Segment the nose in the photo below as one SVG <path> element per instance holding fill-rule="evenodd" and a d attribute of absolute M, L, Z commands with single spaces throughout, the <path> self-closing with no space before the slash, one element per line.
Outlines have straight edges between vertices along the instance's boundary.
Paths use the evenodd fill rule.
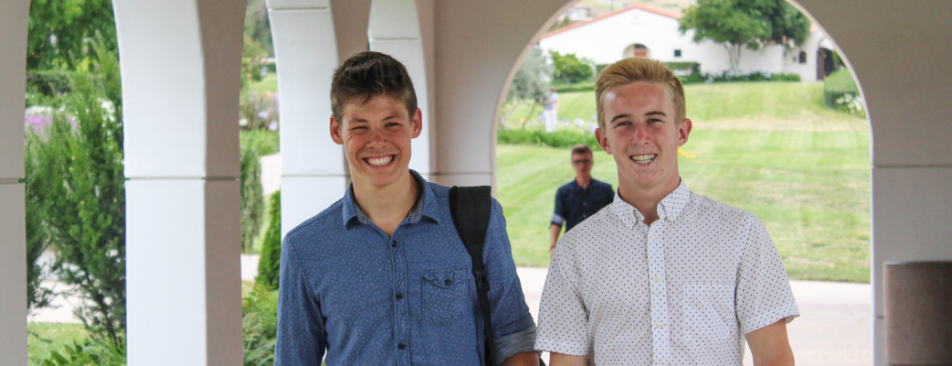
<path fill-rule="evenodd" d="M 632 138 L 632 142 L 637 145 L 650 143 L 649 130 L 648 132 L 647 124 L 642 122 L 637 122 L 634 126 L 634 132 Z"/>
<path fill-rule="evenodd" d="M 388 143 L 385 135 L 385 131 L 383 129 L 374 127 L 370 130 L 371 135 L 367 144 L 371 147 L 375 147 L 384 146 Z"/>

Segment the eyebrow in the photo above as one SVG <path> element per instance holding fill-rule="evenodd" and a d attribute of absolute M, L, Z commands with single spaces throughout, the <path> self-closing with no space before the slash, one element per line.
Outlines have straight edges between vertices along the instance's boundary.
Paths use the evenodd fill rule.
<path fill-rule="evenodd" d="M 667 116 L 664 112 L 660 111 L 653 111 L 646 113 L 645 116 Z M 613 117 L 609 123 L 613 123 L 615 121 L 619 119 L 629 118 L 631 116 L 628 114 L 621 114 L 614 117 Z"/>

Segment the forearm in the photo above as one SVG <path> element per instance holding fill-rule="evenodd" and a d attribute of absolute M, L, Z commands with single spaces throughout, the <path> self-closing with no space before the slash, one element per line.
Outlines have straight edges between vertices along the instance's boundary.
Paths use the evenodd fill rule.
<path fill-rule="evenodd" d="M 557 353 L 550 353 L 550 366 L 588 366 L 588 361 L 587 356 L 583 355 L 583 356 L 568 355 Z"/>
<path fill-rule="evenodd" d="M 503 362 L 500 366 L 539 366 L 539 355 L 535 352 L 525 352 L 521 353 L 518 353 L 510 357 Z"/>
<path fill-rule="evenodd" d="M 562 229 L 563 228 L 559 225 L 552 224 L 550 227 L 550 257 L 555 247 Z"/>

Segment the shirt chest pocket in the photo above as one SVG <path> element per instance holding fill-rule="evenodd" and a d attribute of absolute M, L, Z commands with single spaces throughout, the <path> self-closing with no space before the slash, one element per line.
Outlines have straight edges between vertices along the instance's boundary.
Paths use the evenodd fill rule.
<path fill-rule="evenodd" d="M 735 311 L 734 292 L 735 288 L 733 283 L 717 282 L 690 282 L 684 284 L 684 302 L 683 306 L 684 316 L 683 330 L 685 343 L 694 350 L 716 350 L 731 349 L 738 341 L 738 328 Z"/>
<path fill-rule="evenodd" d="M 472 274 L 464 268 L 446 269 L 430 270 L 423 273 L 422 295 L 423 301 L 423 323 L 427 325 L 442 326 L 451 324 L 457 320 L 462 313 L 472 305 L 468 295 L 469 285 L 473 281 Z"/>

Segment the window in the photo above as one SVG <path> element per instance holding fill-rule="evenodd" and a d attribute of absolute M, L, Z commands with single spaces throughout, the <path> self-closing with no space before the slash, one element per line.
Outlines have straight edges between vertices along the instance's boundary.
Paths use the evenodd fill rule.
<path fill-rule="evenodd" d="M 682 55 L 682 50 L 680 49 L 675 49 L 674 52 L 674 57 L 676 58 L 680 58 Z"/>
<path fill-rule="evenodd" d="M 807 62 L 807 56 L 806 52 L 802 51 L 799 54 L 799 63 L 802 64 L 806 64 Z"/>

